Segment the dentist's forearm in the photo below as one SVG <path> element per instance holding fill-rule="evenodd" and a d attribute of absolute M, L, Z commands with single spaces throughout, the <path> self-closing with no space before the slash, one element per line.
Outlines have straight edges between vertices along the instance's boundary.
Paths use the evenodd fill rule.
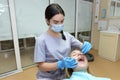
<path fill-rule="evenodd" d="M 39 69 L 42 71 L 52 71 L 57 69 L 58 67 L 57 66 L 57 62 L 51 63 L 44 62 L 40 62 L 39 65 Z"/>

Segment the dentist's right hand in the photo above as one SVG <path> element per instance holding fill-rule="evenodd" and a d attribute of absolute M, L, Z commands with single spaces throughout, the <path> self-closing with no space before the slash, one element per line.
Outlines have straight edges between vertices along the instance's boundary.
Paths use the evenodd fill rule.
<path fill-rule="evenodd" d="M 59 68 L 61 69 L 66 68 L 75 68 L 77 64 L 77 61 L 73 58 L 69 57 L 65 57 L 64 59 L 57 62 L 58 69 Z"/>

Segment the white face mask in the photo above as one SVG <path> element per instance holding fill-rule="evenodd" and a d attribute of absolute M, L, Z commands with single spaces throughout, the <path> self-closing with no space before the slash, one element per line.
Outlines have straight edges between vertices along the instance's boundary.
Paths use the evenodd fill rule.
<path fill-rule="evenodd" d="M 51 28 L 54 32 L 61 32 L 63 30 L 64 26 L 63 24 L 58 25 L 54 24 L 53 24 Z"/>

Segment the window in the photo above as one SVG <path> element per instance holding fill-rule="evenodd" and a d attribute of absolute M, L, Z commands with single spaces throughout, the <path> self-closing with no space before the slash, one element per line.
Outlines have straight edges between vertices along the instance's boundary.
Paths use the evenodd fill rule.
<path fill-rule="evenodd" d="M 111 0 L 110 5 L 110 16 L 120 16 L 120 0 Z"/>

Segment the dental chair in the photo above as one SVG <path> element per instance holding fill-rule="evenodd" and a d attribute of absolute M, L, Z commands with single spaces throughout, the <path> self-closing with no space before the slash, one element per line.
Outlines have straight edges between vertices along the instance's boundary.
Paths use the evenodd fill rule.
<path fill-rule="evenodd" d="M 87 57 L 89 63 L 90 62 L 94 61 L 94 56 L 92 54 L 88 53 L 84 55 Z"/>

